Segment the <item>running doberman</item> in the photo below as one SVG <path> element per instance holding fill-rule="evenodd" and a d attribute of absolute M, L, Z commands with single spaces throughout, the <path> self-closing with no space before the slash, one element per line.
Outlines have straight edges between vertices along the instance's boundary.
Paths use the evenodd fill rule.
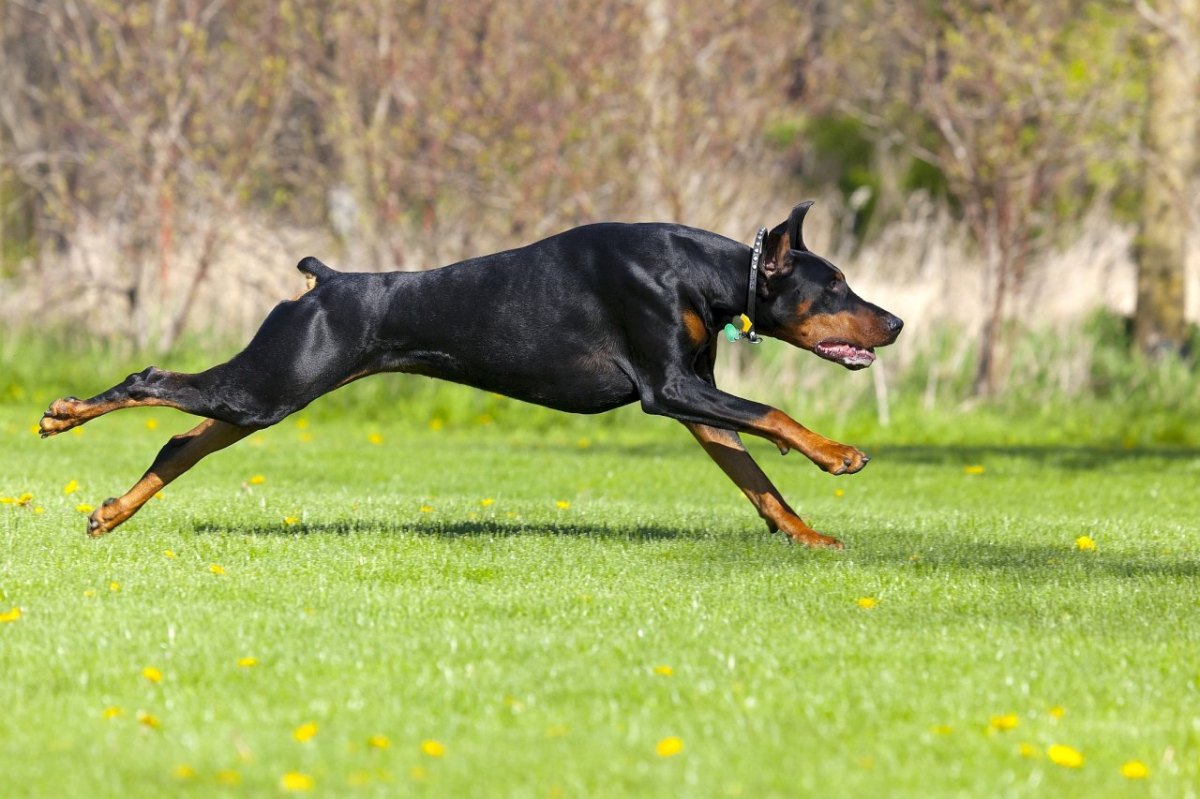
<path fill-rule="evenodd" d="M 774 337 L 856 370 L 874 362 L 873 349 L 895 341 L 903 321 L 852 293 L 840 269 L 804 247 L 800 228 L 811 201 L 796 206 L 785 223 L 760 232 L 753 248 L 713 233 L 674 224 L 596 224 L 579 227 L 524 247 L 418 273 L 341 273 L 308 256 L 298 264 L 308 289 L 273 309 L 246 348 L 227 362 L 192 375 L 149 367 L 88 400 L 67 397 L 53 402 L 39 423 L 42 437 L 56 435 L 116 409 L 165 405 L 205 419 L 192 430 L 169 440 L 142 478 L 125 495 L 107 501 L 89 516 L 88 534 L 100 537 L 131 517 L 150 497 L 205 457 L 300 410 L 320 396 L 360 378 L 380 372 L 405 372 L 450 380 L 563 411 L 595 414 L 637 401 L 645 412 L 682 421 L 716 463 L 743 491 L 769 526 L 808 546 L 841 548 L 841 542 L 813 530 L 795 513 L 745 450 L 739 432 L 765 437 L 783 453 L 796 448 L 829 474 L 855 474 L 869 462 L 865 453 L 812 432 L 777 409 L 725 393 L 716 387 L 712 369 L 719 339 Z"/>

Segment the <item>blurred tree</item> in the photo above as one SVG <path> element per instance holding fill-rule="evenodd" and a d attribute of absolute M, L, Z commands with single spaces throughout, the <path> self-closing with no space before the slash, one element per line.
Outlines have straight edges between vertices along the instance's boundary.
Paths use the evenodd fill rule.
<path fill-rule="evenodd" d="M 171 348 L 185 328 L 199 288 L 226 239 L 229 217 L 253 198 L 287 105 L 288 65 L 280 56 L 281 24 L 273 2 L 244 2 L 232 13 L 222 0 L 167 0 L 115 3 L 104 0 L 74 0 L 47 4 L 4 3 L 4 25 L 13 47 L 3 60 L 8 100 L 0 106 L 1 120 L 16 152 L 5 163 L 34 198 L 42 258 L 48 259 L 87 229 L 112 229 L 118 241 L 118 264 L 91 265 L 89 271 L 107 276 L 85 289 L 105 292 L 85 313 L 127 322 L 125 331 L 138 347 Z M 51 269 L 44 269 L 43 301 L 48 307 L 67 302 L 81 289 L 53 279 Z M 181 227 L 196 249 L 183 269 L 178 263 Z"/>
<path fill-rule="evenodd" d="M 1200 122 L 1197 79 L 1198 43 L 1200 36 L 1200 2 L 1196 0 L 1166 0 L 1153 7 L 1147 2 L 1139 3 L 1139 11 L 1151 23 L 1146 46 L 1150 66 L 1144 122 L 1143 191 L 1137 247 L 1138 272 L 1134 335 L 1136 345 L 1142 352 L 1153 357 L 1181 354 L 1186 340 L 1185 299 L 1186 248 L 1195 197 L 1196 145 L 1197 127 Z"/>
<path fill-rule="evenodd" d="M 987 395 L 1002 384 L 1005 373 L 1004 325 L 1014 296 L 1024 287 L 1031 252 L 1061 220 L 1085 209 L 1105 178 L 1091 170 L 1096 162 L 1114 158 L 1119 141 L 1128 135 L 1121 122 L 1129 118 L 1129 12 L 1089 0 L 1015 0 L 1008 2 L 945 0 L 867 0 L 842 6 L 835 36 L 826 37 L 822 94 L 831 108 L 864 120 L 881 141 L 934 165 L 943 175 L 984 257 L 988 312 L 982 321 L 974 392 Z"/>

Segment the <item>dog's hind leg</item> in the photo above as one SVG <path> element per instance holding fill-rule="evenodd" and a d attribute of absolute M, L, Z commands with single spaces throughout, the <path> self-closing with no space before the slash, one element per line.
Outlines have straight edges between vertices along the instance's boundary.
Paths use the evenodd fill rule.
<path fill-rule="evenodd" d="M 360 341 L 368 324 L 360 314 L 334 314 L 307 296 L 299 301 L 282 303 L 273 310 L 246 348 L 227 362 L 198 373 L 171 372 L 151 366 L 87 400 L 70 397 L 53 401 L 38 425 L 43 438 L 56 435 L 105 414 L 125 408 L 153 406 L 168 407 L 206 418 L 219 420 L 241 427 L 266 428 L 351 378 L 372 372 L 371 354 L 327 345 L 330 338 Z"/>
<path fill-rule="evenodd" d="M 229 446 L 254 432 L 257 428 L 241 427 L 212 419 L 206 419 L 189 432 L 171 438 L 139 481 L 121 497 L 108 500 L 90 515 L 88 523 L 88 535 L 98 537 L 110 531 L 128 519 L 162 488 L 185 472 L 207 455 Z"/>
<path fill-rule="evenodd" d="M 788 504 L 749 454 L 736 432 L 694 423 L 684 423 L 707 453 L 753 504 L 772 532 L 782 530 L 791 540 L 809 547 L 842 549 L 842 544 L 836 539 L 822 534 L 809 527 Z"/>
<path fill-rule="evenodd" d="M 196 376 L 164 371 L 151 366 L 141 372 L 129 375 L 124 381 L 97 395 L 85 400 L 72 397 L 54 400 L 39 422 L 41 438 L 45 438 L 71 429 L 95 418 L 113 411 L 132 407 L 165 406 L 201 415 L 201 398 L 192 382 Z"/>

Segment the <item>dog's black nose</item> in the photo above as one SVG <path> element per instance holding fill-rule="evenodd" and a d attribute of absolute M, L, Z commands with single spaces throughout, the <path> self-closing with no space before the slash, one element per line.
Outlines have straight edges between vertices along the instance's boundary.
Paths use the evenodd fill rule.
<path fill-rule="evenodd" d="M 898 335 L 902 329 L 904 324 L 900 318 L 889 313 L 886 322 L 886 327 L 890 333 Z"/>

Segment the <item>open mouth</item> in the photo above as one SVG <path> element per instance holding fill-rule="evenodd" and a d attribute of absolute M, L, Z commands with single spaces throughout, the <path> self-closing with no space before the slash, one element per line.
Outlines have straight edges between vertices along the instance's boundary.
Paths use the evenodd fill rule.
<path fill-rule="evenodd" d="M 813 347 L 813 352 L 823 358 L 838 363 L 851 370 L 863 369 L 870 366 L 874 361 L 876 357 L 872 348 L 865 348 L 839 341 L 821 341 Z"/>

